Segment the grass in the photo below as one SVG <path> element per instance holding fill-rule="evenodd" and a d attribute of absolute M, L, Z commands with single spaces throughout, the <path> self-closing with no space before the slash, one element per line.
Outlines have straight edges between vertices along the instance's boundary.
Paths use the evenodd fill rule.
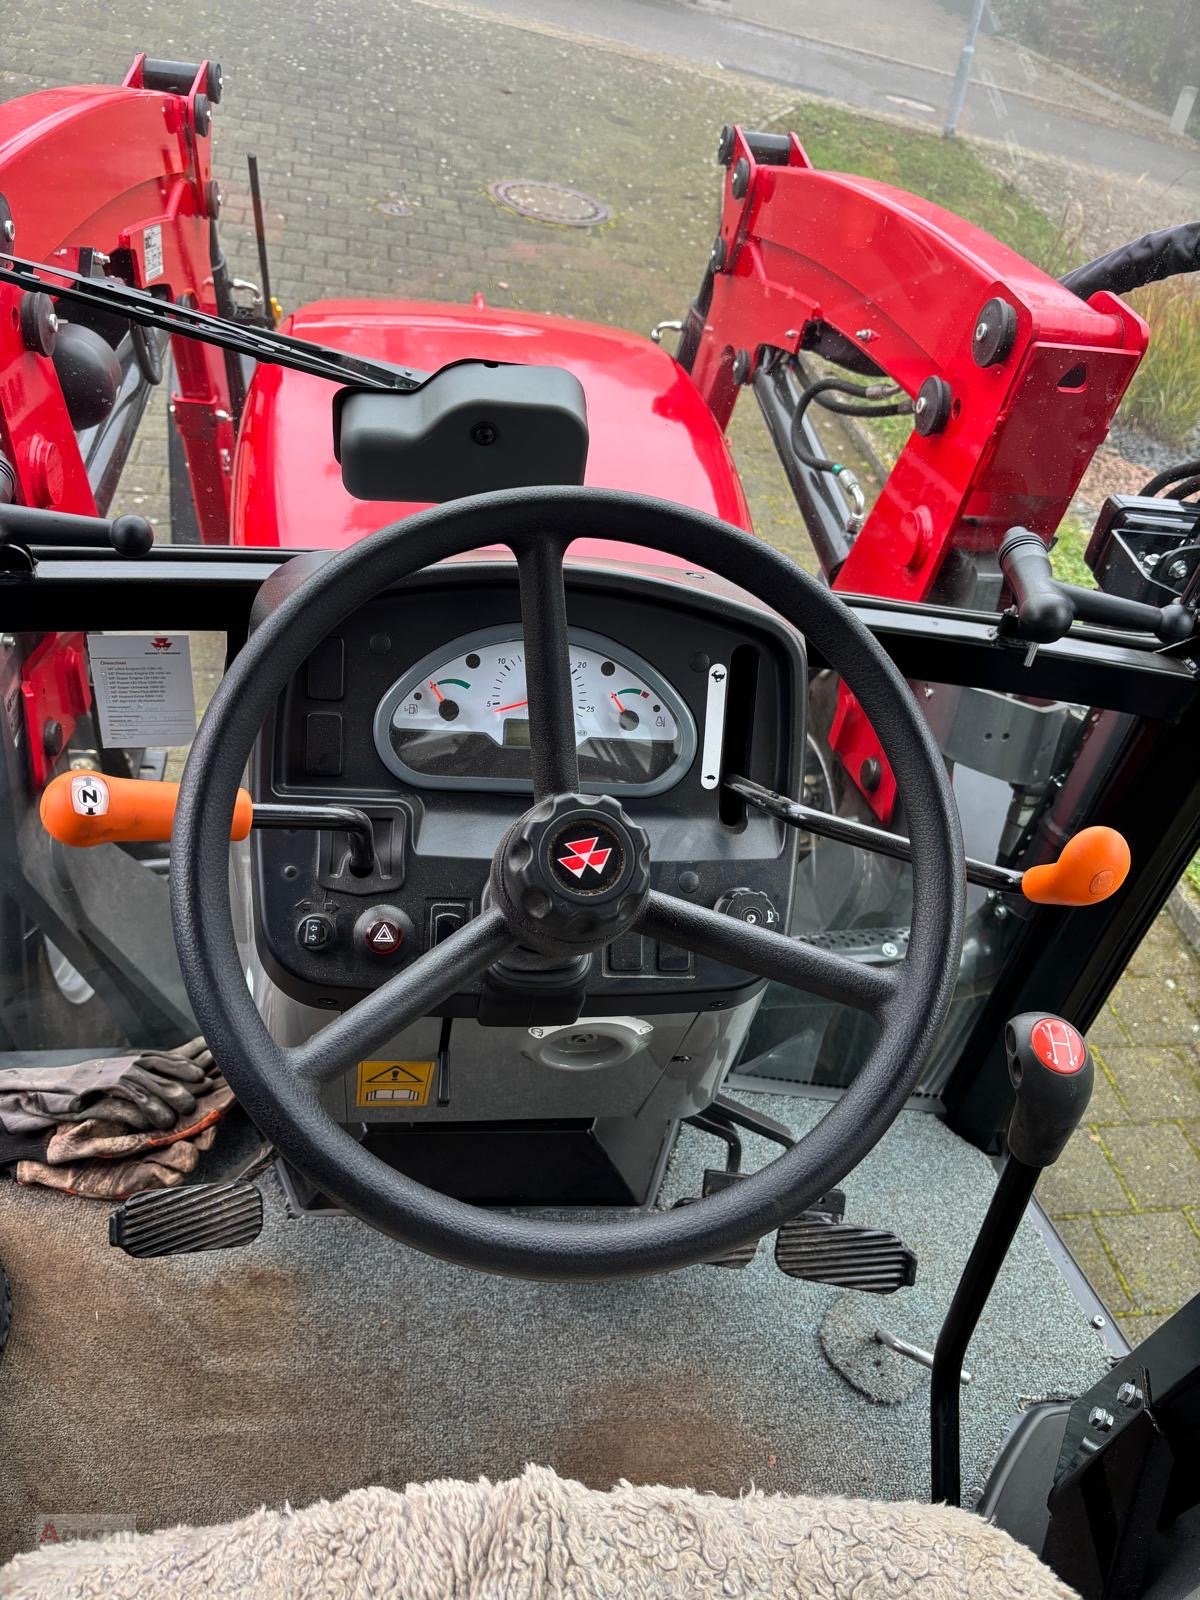
<path fill-rule="evenodd" d="M 1051 566 L 1055 577 L 1061 582 L 1065 582 L 1088 588 L 1096 588 L 1094 576 L 1084 561 L 1084 552 L 1090 539 L 1091 529 L 1077 517 L 1068 514 L 1059 527 L 1050 551 Z"/>
<path fill-rule="evenodd" d="M 1150 346 L 1122 402 L 1122 417 L 1168 445 L 1184 449 L 1200 421 L 1200 295 L 1190 277 L 1160 281 L 1130 295 L 1129 300 L 1150 325 Z"/>
<path fill-rule="evenodd" d="M 806 104 L 791 109 L 783 119 L 798 135 L 815 166 L 869 177 L 921 195 L 988 231 L 1030 260 L 1051 270 L 1062 252 L 1063 231 L 1011 183 L 983 163 L 966 141 L 952 140 L 832 106 Z"/>

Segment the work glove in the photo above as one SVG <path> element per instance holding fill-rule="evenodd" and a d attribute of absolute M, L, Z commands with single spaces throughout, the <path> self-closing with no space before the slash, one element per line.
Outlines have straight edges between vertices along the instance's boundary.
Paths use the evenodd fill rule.
<path fill-rule="evenodd" d="M 77 1195 L 108 1200 L 122 1199 L 144 1190 L 175 1186 L 196 1168 L 201 1153 L 212 1147 L 218 1123 L 234 1102 L 233 1092 L 219 1075 L 196 1101 L 194 1110 L 169 1131 L 132 1131 L 122 1124 L 93 1118 L 77 1124 L 59 1127 L 50 1135 L 43 1157 L 17 1161 L 15 1174 L 18 1184 L 45 1186 Z"/>
<path fill-rule="evenodd" d="M 18 1162 L 16 1173 L 18 1184 L 42 1186 L 76 1196 L 112 1201 L 124 1200 L 139 1192 L 179 1185 L 197 1167 L 200 1149 L 190 1141 L 184 1140 L 123 1160 L 86 1160 L 73 1165 L 58 1165 L 29 1161 Z"/>
<path fill-rule="evenodd" d="M 0 1070 L 0 1131 L 11 1134 L 35 1133 L 54 1125 L 93 1119 L 119 1123 L 130 1129 L 169 1129 L 194 1110 L 197 1096 L 209 1088 L 214 1069 L 212 1057 L 201 1037 L 170 1051 L 154 1050 L 75 1063 L 63 1066 Z"/>

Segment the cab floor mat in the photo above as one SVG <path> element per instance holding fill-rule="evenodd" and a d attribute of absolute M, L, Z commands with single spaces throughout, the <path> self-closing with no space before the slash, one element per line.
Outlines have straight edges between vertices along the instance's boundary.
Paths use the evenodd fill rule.
<path fill-rule="evenodd" d="M 0 1500 L 0 1558 L 31 1546 L 47 1520 L 103 1516 L 140 1529 L 232 1519 L 263 1505 L 301 1505 L 369 1484 L 395 1488 L 435 1477 L 513 1477 L 532 1461 L 602 1489 L 621 1479 L 736 1494 L 752 1485 L 767 1491 L 920 1499 L 928 1495 L 927 1378 L 896 1406 L 874 1406 L 827 1363 L 818 1330 L 841 1290 L 788 1279 L 775 1268 L 768 1241 L 745 1271 L 700 1267 L 641 1281 L 584 1285 L 534 1284 L 470 1273 L 406 1250 L 347 1217 L 289 1219 L 275 1177 L 265 1178 L 265 1231 L 244 1251 L 135 1261 L 106 1246 L 108 1206 L 0 1183 L 0 1256 L 12 1282 L 13 1328 L 0 1372 L 0 1449 L 6 1485 Z M 917 1286 L 874 1301 L 884 1327 L 894 1304 L 907 1336 L 930 1347 L 995 1180 L 991 1163 L 926 1113 L 907 1112 L 845 1184 L 848 1220 L 891 1227 L 919 1254 Z M 991 1454 L 1023 1398 L 1086 1388 L 1107 1366 L 1101 1343 L 1026 1220 L 968 1356 L 974 1381 L 963 1397 L 964 1491 L 977 1494 Z M 720 1147 L 700 1132 L 686 1129 L 668 1180 L 675 1195 L 694 1194 Z M 756 1095 L 755 1104 L 802 1130 L 824 1109 L 815 1102 Z M 775 1148 L 747 1136 L 747 1166 L 771 1159 Z"/>

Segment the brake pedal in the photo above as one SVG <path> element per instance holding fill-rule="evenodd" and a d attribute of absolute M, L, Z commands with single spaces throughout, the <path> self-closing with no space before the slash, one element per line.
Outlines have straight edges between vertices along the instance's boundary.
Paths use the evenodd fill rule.
<path fill-rule="evenodd" d="M 240 1247 L 250 1244 L 260 1235 L 264 1220 L 262 1195 L 254 1184 L 241 1180 L 150 1191 L 135 1195 L 121 1205 L 109 1218 L 109 1243 L 136 1259 Z"/>
<path fill-rule="evenodd" d="M 889 1294 L 915 1283 L 917 1256 L 893 1233 L 844 1222 L 823 1207 L 824 1199 L 817 1207 L 780 1226 L 775 1245 L 775 1263 L 784 1274 L 803 1280 L 878 1294 Z"/>

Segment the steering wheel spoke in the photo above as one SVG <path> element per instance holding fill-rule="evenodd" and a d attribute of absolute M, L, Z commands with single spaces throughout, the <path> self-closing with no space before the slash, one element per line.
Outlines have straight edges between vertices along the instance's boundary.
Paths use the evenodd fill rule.
<path fill-rule="evenodd" d="M 319 1087 L 335 1079 L 479 975 L 513 947 L 514 942 L 498 909 L 487 909 L 441 943 L 435 945 L 302 1044 L 285 1051 L 287 1062 L 302 1080 Z"/>
<path fill-rule="evenodd" d="M 526 542 L 515 542 L 512 547 L 517 558 L 527 688 L 532 778 L 535 800 L 578 792 L 579 772 L 576 744 L 574 690 L 571 678 L 563 564 L 564 543 L 544 533 Z"/>
<path fill-rule="evenodd" d="M 651 893 L 639 923 L 641 933 L 755 974 L 855 1008 L 879 1017 L 898 990 L 898 981 L 892 971 L 864 965 L 789 936 L 740 921 L 734 917 L 657 892 Z"/>

